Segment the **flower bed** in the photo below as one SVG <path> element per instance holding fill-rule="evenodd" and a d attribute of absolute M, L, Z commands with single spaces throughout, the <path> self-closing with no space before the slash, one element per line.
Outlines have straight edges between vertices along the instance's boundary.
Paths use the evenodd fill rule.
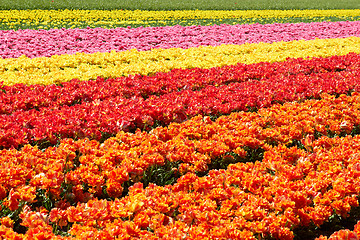
<path fill-rule="evenodd" d="M 202 194 L 209 187 L 208 193 L 214 207 L 209 214 L 218 220 L 218 214 L 223 215 L 225 222 L 220 221 L 211 226 L 221 229 L 227 229 L 224 224 L 235 224 L 226 219 L 236 213 L 245 218 L 243 225 L 248 220 L 248 227 L 243 228 L 244 234 L 259 233 L 266 235 L 270 234 L 280 239 L 291 238 L 293 226 L 314 224 L 320 225 L 334 213 L 345 217 L 351 206 L 357 206 L 357 146 L 359 141 L 358 137 L 343 137 L 329 138 L 328 136 L 356 133 L 359 125 L 359 96 L 356 92 L 352 97 L 343 95 L 338 98 L 324 95 L 322 100 L 309 100 L 302 103 L 287 103 L 266 109 L 260 109 L 258 113 L 241 112 L 221 117 L 214 122 L 207 117 L 199 116 L 180 124 L 171 124 L 165 128 L 157 128 L 148 134 L 140 131 L 135 134 L 121 133 L 101 144 L 93 140 L 63 140 L 59 147 L 49 148 L 43 152 L 34 147 L 27 146 L 20 150 L 2 150 L 1 155 L 2 173 L 1 190 L 4 208 L 14 211 L 24 206 L 24 210 L 21 216 L 26 225 L 27 217 L 35 216 L 26 204 L 33 205 L 45 196 L 52 202 L 50 215 L 51 222 L 66 226 L 66 221 L 79 223 L 71 226 L 70 233 L 76 235 L 78 230 L 94 232 L 93 228 L 85 229 L 78 224 L 88 226 L 86 220 L 104 227 L 109 224 L 118 224 L 121 219 L 128 217 L 130 213 L 115 207 L 120 215 L 105 217 L 105 213 L 118 201 L 92 200 L 95 196 L 103 200 L 107 196 L 120 198 L 125 181 L 137 182 L 144 177 L 145 169 L 155 165 L 163 165 L 168 161 L 181 163 L 176 171 L 183 175 L 174 186 L 142 188 L 139 184 L 129 189 L 128 197 L 122 197 L 119 203 L 139 211 L 144 204 L 139 202 L 138 195 L 142 191 L 149 191 L 153 188 L 166 191 L 169 198 L 190 195 L 199 194 L 205 200 L 207 195 Z M 264 148 L 263 157 L 255 156 L 262 162 L 248 163 L 238 163 L 229 166 L 227 170 L 211 170 L 207 177 L 199 178 L 193 173 L 206 171 L 209 164 L 219 157 L 224 161 L 249 161 L 252 150 Z M 167 234 L 165 229 L 176 225 L 176 221 L 191 225 L 195 220 L 200 223 L 203 219 L 196 220 L 196 215 L 187 211 L 193 207 L 189 206 L 174 215 L 167 205 L 165 214 L 169 211 L 174 219 L 149 227 L 154 231 L 163 224 L 164 232 L 158 234 Z M 95 203 L 94 208 L 107 205 L 98 219 L 87 218 L 97 214 L 91 214 L 82 217 L 78 214 L 87 214 L 82 204 L 68 208 L 71 204 L 76 202 Z M 280 205 L 278 207 L 268 203 L 274 213 L 269 216 L 264 208 L 258 218 L 254 218 L 251 202 L 263 206 L 265 199 Z M 245 208 L 240 212 L 236 207 L 233 213 L 227 212 L 229 203 L 227 199 L 234 199 L 238 207 Z M 51 224 L 39 220 L 38 225 L 28 223 L 30 229 L 39 227 L 52 230 Z M 156 209 L 147 210 L 145 205 L 143 211 L 164 217 L 164 213 Z M 225 185 L 223 181 L 228 178 L 230 190 L 225 189 L 213 190 Z M 130 222 L 132 227 L 148 236 L 148 231 L 140 231 L 142 227 Z M 202 184 L 189 192 L 189 186 L 198 181 Z M 296 142 L 300 143 L 304 150 L 296 147 L 286 148 Z M 163 203 L 168 200 L 147 200 L 142 197 L 142 201 Z M 231 236 L 230 232 L 222 232 L 220 236 L 224 237 Z M 201 225 L 194 224 L 195 235 Z M 249 197 L 242 195 L 239 191 L 249 192 Z M 275 189 L 271 190 L 267 188 L 270 181 Z M 219 186 L 212 186 L 211 181 L 218 181 Z M 294 190 L 288 186 L 294 180 Z M 43 218 L 47 218 L 47 211 L 43 210 Z M 143 193 L 149 198 L 157 195 Z M 340 161 L 345 167 L 338 167 Z M 260 195 L 262 200 L 254 201 Z M 348 156 L 345 164 L 343 156 Z M 178 195 L 170 191 L 180 191 Z M 72 218 L 67 215 L 77 213 Z M 134 216 L 126 220 L 138 219 Z M 140 234 L 130 232 L 120 234 Z M 304 183 L 307 187 L 304 196 Z M 135 194 L 131 192 L 139 187 Z M 193 202 L 199 207 L 200 202 Z M 313 139 L 322 135 L 317 141 Z M 246 176 L 245 169 L 250 173 Z M 220 234 L 217 230 L 213 234 Z M 290 193 L 295 195 L 289 198 Z"/>
<path fill-rule="evenodd" d="M 154 74 L 157 72 L 167 72 L 173 69 L 180 68 L 182 69 L 219 67 L 241 63 L 249 64 L 263 62 L 277 62 L 284 61 L 289 58 L 296 58 L 329 57 L 335 55 L 345 55 L 349 53 L 360 53 L 360 38 L 356 37 L 345 38 L 305 40 L 287 42 L 259 43 L 236 45 L 207 46 L 203 47 L 184 49 L 179 48 L 163 49 L 153 49 L 150 51 L 138 51 L 134 49 L 127 51 L 104 53 L 99 52 L 90 54 L 80 53 L 70 55 L 66 54 L 62 55 L 54 55 L 48 58 L 47 57 L 29 58 L 25 56 L 14 58 L 0 59 L 0 81 L 3 81 L 5 85 L 12 85 L 17 83 L 34 84 L 59 84 L 73 79 L 86 80 L 95 79 L 100 76 L 106 78 L 133 75 L 137 74 L 146 75 Z"/>
<path fill-rule="evenodd" d="M 169 49 L 170 48 L 180 48 L 185 49 L 193 47 L 206 46 L 219 46 L 223 44 L 233 44 L 238 45 L 246 43 L 256 43 L 265 42 L 269 43 L 281 41 L 308 40 L 334 38 L 344 38 L 354 36 L 360 37 L 360 21 L 346 22 L 326 22 L 270 24 L 234 25 L 191 26 L 185 27 L 179 26 L 136 28 L 129 29 L 125 28 L 106 29 L 102 28 L 72 29 L 52 29 L 47 31 L 37 30 L 0 31 L 0 58 L 17 58 L 25 54 L 28 58 L 43 57 L 51 57 L 52 55 L 73 54 L 78 52 L 89 53 L 119 51 L 129 50 L 134 48 L 140 51 L 146 51 L 155 48 Z"/>
<path fill-rule="evenodd" d="M 289 148 L 281 144 L 275 147 L 267 146 L 262 161 L 253 163 L 238 163 L 229 166 L 227 170 L 212 170 L 204 178 L 189 173 L 180 178 L 174 185 L 162 187 L 150 184 L 146 189 L 139 183 L 131 186 L 127 196 L 113 201 L 93 199 L 92 194 L 83 194 L 80 182 L 72 188 L 73 193 L 60 201 L 49 211 L 43 208 L 39 215 L 26 204 L 20 216 L 24 226 L 28 227 L 27 236 L 32 237 L 40 232 L 48 237 L 54 237 L 53 227 L 62 228 L 70 227 L 69 233 L 78 238 L 110 238 L 115 236 L 125 238 L 137 237 L 144 238 L 178 237 L 185 236 L 192 238 L 199 236 L 214 238 L 239 238 L 256 239 L 255 236 L 272 236 L 279 239 L 293 239 L 293 232 L 289 229 L 295 229 L 301 226 L 309 227 L 312 222 L 319 226 L 335 213 L 345 217 L 352 207 L 358 206 L 357 198 L 359 189 L 359 159 L 355 156 L 359 155 L 359 137 L 331 138 L 323 137 L 318 140 L 308 142 L 306 147 L 314 149 L 311 153 L 295 147 Z M 60 166 L 58 176 L 52 167 L 47 173 L 39 173 L 31 179 L 30 186 L 22 186 L 12 189 L 9 194 L 11 198 L 2 204 L 14 212 L 19 202 L 31 204 L 36 197 L 35 185 L 46 188 L 45 182 L 53 186 L 61 184 L 50 180 L 55 178 L 59 181 L 62 170 Z M 97 167 L 87 168 L 79 167 L 76 174 L 82 176 L 87 183 L 92 180 L 100 184 L 104 181 L 93 179 L 99 176 Z M 106 185 L 108 189 L 117 184 L 116 178 L 121 176 L 110 172 Z M 2 225 L 0 231 L 12 233 L 11 226 Z M 71 207 L 69 202 L 74 200 L 85 202 Z M 54 188 L 52 193 L 55 198 L 60 189 Z M 72 182 L 74 173 L 65 176 Z M 347 162 L 342 158 L 343 154 L 348 156 Z M 55 161 L 53 167 L 60 165 Z M 10 219 L 1 219 L 5 222 Z M 34 161 L 38 167 L 42 167 Z"/>
<path fill-rule="evenodd" d="M 0 227 L 0 235 L 8 239 L 294 239 L 357 239 L 359 230 L 360 122 L 359 21 L 255 25 L 178 26 L 155 28 L 80 29 L 0 31 L 5 40 L 0 43 L 0 78 L 3 82 L 0 91 Z M 171 11 L 160 17 L 157 12 L 135 11 L 67 11 L 45 11 L 41 21 L 51 20 L 62 24 L 72 17 L 74 25 L 84 22 L 91 26 L 101 19 L 108 21 L 164 21 L 172 18 L 221 19 L 236 17 L 286 18 L 291 17 L 329 17 L 336 12 L 341 17 L 358 18 L 358 10 L 315 11 Z M 10 28 L 20 24 L 24 16 L 33 21 L 42 11 L 9 12 L 0 11 Z"/>
<path fill-rule="evenodd" d="M 98 140 L 102 139 L 105 135 L 114 135 L 120 131 L 133 131 L 138 128 L 148 130 L 157 125 L 164 126 L 172 122 L 181 122 L 199 114 L 217 116 L 234 112 L 271 106 L 275 102 L 298 101 L 308 98 L 319 98 L 321 93 L 340 94 L 358 90 L 360 72 L 355 63 L 359 56 L 352 53 L 343 57 L 327 59 L 301 60 L 291 60 L 285 63 L 266 65 L 259 64 L 249 67 L 242 65 L 217 69 L 183 71 L 187 77 L 182 83 L 176 82 L 178 78 L 170 73 L 145 79 L 140 76 L 136 85 L 141 86 L 137 94 L 135 86 L 122 89 L 126 95 L 130 90 L 134 89 L 130 96 L 121 96 L 111 83 L 109 88 L 100 86 L 93 89 L 94 92 L 99 89 L 104 93 L 109 93 L 109 97 L 91 99 L 91 93 L 84 92 L 78 94 L 84 98 L 76 97 L 72 100 L 65 96 L 72 94 L 73 88 L 64 96 L 66 101 L 70 101 L 71 105 L 61 105 L 55 97 L 55 104 L 49 104 L 50 99 L 58 95 L 58 91 L 51 92 L 48 98 L 37 100 L 48 105 L 42 106 L 31 99 L 36 97 L 29 91 L 25 91 L 21 94 L 9 95 L 14 97 L 3 101 L 11 103 L 21 97 L 24 101 L 17 101 L 21 108 L 8 114 L 0 115 L 1 128 L 0 145 L 5 148 L 34 143 L 41 145 L 47 142 L 54 144 L 63 137 L 82 138 L 86 137 Z M 159 80 L 171 87 L 166 89 L 158 83 L 159 91 L 146 94 L 143 82 L 147 82 L 151 86 L 147 79 L 151 79 L 155 82 Z M 306 68 L 294 69 L 300 62 L 317 67 L 306 72 Z M 256 69 L 263 74 L 250 75 L 250 68 Z M 7 87 L 5 91 L 16 92 L 17 87 Z M 3 104 L 4 111 L 8 110 L 11 106 Z M 275 66 L 286 71 L 273 71 Z M 346 67 L 348 60 L 355 64 Z M 133 81 L 133 77 L 123 79 Z M 263 72 L 261 68 L 271 70 Z M 289 74 L 290 68 L 295 70 Z M 220 71 L 222 75 L 217 80 Z M 325 66 L 317 65 L 322 62 Z M 174 84 L 168 79 L 173 79 Z M 18 104 L 12 104 L 15 108 Z M 208 75 L 204 78 L 206 71 Z M 75 85 L 75 89 L 80 87 Z"/>
<path fill-rule="evenodd" d="M 185 90 L 199 90 L 209 86 L 216 86 L 225 85 L 235 82 L 242 82 L 254 80 L 263 81 L 268 81 L 267 79 L 296 77 L 301 75 L 310 76 L 319 76 L 319 73 L 338 74 L 340 71 L 352 74 L 356 72 L 359 64 L 359 55 L 355 54 L 349 54 L 342 56 L 334 56 L 327 58 L 316 58 L 305 60 L 300 58 L 296 59 L 289 59 L 283 62 L 268 63 L 264 62 L 250 65 L 242 64 L 206 69 L 197 68 L 191 69 L 174 69 L 167 73 L 157 73 L 153 76 L 145 76 L 139 75 L 109 79 L 98 78 L 93 81 L 81 81 L 74 79 L 69 82 L 65 82 L 60 85 L 34 85 L 16 84 L 11 86 L 3 85 L 0 92 L 0 114 L 10 114 L 15 111 L 20 110 L 29 110 L 34 108 L 49 107 L 54 107 L 66 105 L 70 106 L 84 102 L 101 101 L 117 96 L 125 98 L 139 97 L 148 98 L 153 95 L 159 96 L 178 91 Z"/>

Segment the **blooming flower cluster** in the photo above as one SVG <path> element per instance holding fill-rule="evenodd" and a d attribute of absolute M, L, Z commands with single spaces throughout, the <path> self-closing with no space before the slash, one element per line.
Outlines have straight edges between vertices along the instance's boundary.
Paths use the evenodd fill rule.
<path fill-rule="evenodd" d="M 3 81 L 5 85 L 12 85 L 17 83 L 34 84 L 48 84 L 65 82 L 76 78 L 80 80 L 86 80 L 95 79 L 100 76 L 106 78 L 133 75 L 137 74 L 146 75 L 154 74 L 157 72 L 167 72 L 173 69 L 180 68 L 184 69 L 193 68 L 205 68 L 218 67 L 240 63 L 244 63 L 249 64 L 263 62 L 275 62 L 284 61 L 288 58 L 325 57 L 336 55 L 344 55 L 351 52 L 360 53 L 360 38 L 356 37 L 348 37 L 350 38 L 320 39 L 306 41 L 304 40 L 285 42 L 244 44 L 240 45 L 202 46 L 195 48 L 183 49 L 179 48 L 163 49 L 153 49 L 150 51 L 138 51 L 134 49 L 127 51 L 104 53 L 99 52 L 90 54 L 80 53 L 69 55 L 56 55 L 49 57 L 28 58 L 24 55 L 18 58 L 0 59 L 0 81 Z"/>
<path fill-rule="evenodd" d="M 65 82 L 60 85 L 30 85 L 18 84 L 10 86 L 2 85 L 0 93 L 0 114 L 10 114 L 15 111 L 20 110 L 29 110 L 35 108 L 49 107 L 54 107 L 66 105 L 70 106 L 76 104 L 84 102 L 100 101 L 117 96 L 125 98 L 139 97 L 148 98 L 152 95 L 160 96 L 165 94 L 183 90 L 199 90 L 209 86 L 217 86 L 226 85 L 235 82 L 243 82 L 252 80 L 265 81 L 269 81 L 274 78 L 287 78 L 301 75 L 312 76 L 321 76 L 320 73 L 329 74 L 342 74 L 337 72 L 343 72 L 350 75 L 358 70 L 360 61 L 360 56 L 357 54 L 349 54 L 342 56 L 334 56 L 327 58 L 299 59 L 289 59 L 283 62 L 247 64 L 238 64 L 231 66 L 226 66 L 219 68 L 202 69 L 198 68 L 190 69 L 174 69 L 167 73 L 157 73 L 153 76 L 145 76 L 139 75 L 109 79 L 98 78 L 93 81 L 83 81 L 73 80 L 69 82 Z M 344 82 L 351 78 L 343 78 Z"/>
<path fill-rule="evenodd" d="M 51 162 L 61 160 L 62 164 L 56 163 L 58 171 L 62 172 L 65 162 L 73 169 L 77 153 L 83 155 L 78 161 L 83 165 L 98 165 L 102 167 L 95 167 L 94 171 L 98 173 L 105 169 L 112 170 L 115 165 L 121 164 L 124 169 L 116 174 L 121 183 L 128 179 L 128 173 L 140 171 L 141 175 L 145 167 L 154 164 L 163 164 L 166 158 L 170 161 L 180 161 L 190 164 L 186 171 L 206 171 L 206 165 L 213 159 L 231 151 L 243 157 L 245 153 L 243 148 L 257 148 L 274 143 L 291 144 L 295 141 L 305 141 L 304 145 L 315 136 L 326 135 L 330 133 L 336 134 L 351 133 L 359 123 L 358 115 L 359 95 L 355 92 L 352 97 L 343 95 L 339 98 L 323 95 L 324 99 L 308 101 L 301 103 L 287 103 L 283 105 L 275 105 L 268 109 L 260 109 L 258 113 L 250 113 L 244 112 L 234 113 L 228 116 L 222 116 L 213 122 L 207 117 L 198 116 L 180 124 L 171 124 L 167 127 L 156 128 L 149 133 L 138 131 L 134 134 L 121 132 L 114 138 L 110 138 L 102 144 L 96 141 L 85 139 L 77 141 L 64 139 L 59 147 L 47 149 L 43 152 L 34 147 L 26 146 L 20 152 L 12 149 L 2 151 L 3 163 L 7 165 L 4 169 L 4 176 L 3 186 L 9 191 L 18 184 L 23 184 L 33 176 L 30 172 L 40 174 L 34 180 L 46 189 L 51 188 L 51 184 L 45 188 L 46 184 L 39 179 L 47 178 L 41 171 L 50 171 Z M 16 171 L 9 166 L 19 161 L 21 165 L 26 163 L 30 170 L 20 170 L 21 180 L 16 180 Z M 69 173 L 72 179 L 84 179 L 77 168 L 76 173 Z M 61 182 L 61 178 L 52 176 L 51 179 Z M 38 157 L 47 167 L 41 166 Z M 101 179 L 92 182 L 101 184 Z M 94 172 L 90 176 L 95 179 Z M 19 155 L 27 154 L 23 158 Z M 8 159 L 15 159 L 9 163 Z M 33 168 L 40 168 L 39 172 Z M 90 174 L 86 170 L 83 174 Z M 15 182 L 13 186 L 11 179 Z M 122 178 L 120 174 L 125 174 Z"/>
<path fill-rule="evenodd" d="M 110 52 L 111 50 L 122 51 L 134 48 L 140 51 L 156 48 L 168 49 L 171 48 L 180 48 L 185 49 L 193 47 L 206 46 L 218 46 L 222 44 L 234 44 L 238 45 L 246 43 L 254 43 L 265 42 L 269 43 L 281 41 L 306 40 L 332 38 L 343 38 L 353 36 L 360 36 L 360 21 L 348 22 L 326 22 L 270 24 L 234 25 L 190 26 L 186 27 L 176 26 L 137 28 L 128 29 L 124 28 L 106 29 L 102 28 L 72 29 L 52 29 L 47 31 L 35 30 L 0 31 L 0 58 L 15 58 L 25 55 L 30 58 L 66 54 L 73 54 L 77 52 L 89 53 L 102 52 Z"/>
<path fill-rule="evenodd" d="M 114 135 L 120 131 L 132 131 L 137 128 L 148 130 L 157 125 L 166 125 L 172 122 L 181 122 L 198 114 L 219 116 L 231 112 L 271 106 L 274 102 L 282 102 L 303 100 L 310 97 L 319 98 L 321 93 L 340 94 L 358 90 L 360 57 L 356 54 L 349 54 L 344 56 L 325 59 L 320 58 L 311 60 L 293 59 L 281 63 L 245 65 L 241 64 L 235 66 L 207 69 L 178 70 L 167 73 L 163 73 L 150 77 L 136 76 L 105 81 L 101 79 L 93 82 L 70 82 L 65 87 L 55 86 L 46 87 L 17 85 L 3 88 L 4 93 L 0 95 L 0 120 L 1 124 L 0 143 L 2 147 L 15 147 L 35 142 L 39 144 L 49 140 L 52 145 L 64 137 L 79 138 L 86 137 L 99 140 L 106 134 Z"/>

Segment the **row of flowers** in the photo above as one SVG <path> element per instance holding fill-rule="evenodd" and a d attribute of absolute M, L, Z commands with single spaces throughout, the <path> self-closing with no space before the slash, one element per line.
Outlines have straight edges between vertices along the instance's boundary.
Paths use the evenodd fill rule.
<path fill-rule="evenodd" d="M 195 48 L 183 49 L 179 48 L 163 49 L 153 49 L 150 51 L 138 51 L 134 49 L 127 51 L 104 53 L 94 53 L 90 54 L 78 53 L 71 55 L 55 55 L 48 58 L 47 57 L 29 58 L 24 55 L 18 58 L 0 59 L 0 81 L 3 81 L 5 85 L 12 85 L 17 83 L 34 84 L 48 84 L 65 82 L 76 78 L 80 80 L 96 79 L 98 76 L 106 78 L 139 74 L 144 75 L 154 74 L 157 72 L 167 72 L 173 69 L 178 68 L 186 69 L 191 68 L 205 68 L 218 67 L 240 63 L 244 63 L 249 64 L 263 62 L 275 62 L 284 61 L 288 58 L 327 57 L 335 55 L 344 55 L 351 52 L 360 53 L 360 38 L 356 37 L 350 37 L 348 38 L 305 40 L 285 42 L 244 44 L 240 45 L 202 46 Z"/>
<path fill-rule="evenodd" d="M 110 28 L 114 25 L 120 24 L 124 25 L 129 24 L 137 24 L 145 26 L 151 25 L 151 22 L 158 21 L 178 20 L 201 19 L 210 19 L 214 20 L 219 19 L 270 19 L 274 18 L 278 19 L 289 18 L 320 18 L 336 16 L 341 19 L 348 20 L 358 17 L 360 13 L 359 9 L 335 10 L 252 10 L 244 11 L 240 10 L 232 11 L 210 10 L 189 10 L 185 11 L 181 10 L 173 11 L 143 11 L 137 10 L 133 11 L 127 10 L 114 10 L 110 11 L 104 10 L 70 10 L 67 9 L 63 10 L 0 10 L 0 25 L 5 25 L 13 29 L 17 29 L 21 26 L 33 27 L 38 28 L 40 23 L 45 28 L 48 26 L 61 28 L 68 23 L 75 27 L 84 26 L 95 27 L 101 24 Z"/>
<path fill-rule="evenodd" d="M 255 136 L 243 134 L 246 130 L 235 134 L 246 141 L 257 140 L 256 147 L 262 146 L 264 150 L 262 162 L 232 164 L 225 170 L 212 170 L 204 178 L 191 173 L 184 174 L 174 185 L 158 186 L 151 184 L 145 188 L 139 182 L 130 187 L 127 196 L 110 200 L 98 200 L 102 191 L 101 186 L 106 185 L 107 190 L 121 188 L 121 167 L 112 166 L 120 161 L 115 155 L 127 161 L 139 148 L 127 155 L 123 155 L 125 150 L 133 146 L 143 146 L 148 149 L 145 153 L 153 154 L 153 159 L 159 158 L 154 155 L 156 151 L 166 151 L 165 149 L 148 146 L 159 140 L 147 138 L 146 142 L 136 138 L 127 143 L 124 134 L 108 141 L 101 146 L 93 141 L 87 142 L 82 141 L 82 151 L 89 153 L 79 158 L 80 166 L 69 172 L 63 170 L 67 167 L 74 167 L 74 141 L 65 140 L 57 149 L 49 149 L 44 152 L 27 146 L 20 152 L 13 150 L 2 151 L 1 172 L 3 207 L 13 211 L 20 209 L 21 226 L 26 227 L 26 235 L 21 235 L 14 231 L 14 220 L 6 216 L 1 219 L 0 232 L 9 239 L 20 239 L 24 237 L 48 239 L 55 239 L 54 229 L 71 234 L 78 239 L 112 239 L 117 236 L 126 239 L 136 238 L 161 239 L 197 239 L 201 237 L 205 239 L 256 239 L 270 236 L 276 239 L 293 239 L 295 231 L 301 227 L 320 226 L 332 216 L 340 216 L 346 218 L 351 208 L 359 206 L 358 200 L 360 181 L 360 137 L 329 138 L 324 136 L 317 140 L 301 137 L 298 138 L 305 143 L 305 150 L 295 147 L 289 148 L 279 142 L 277 146 L 266 145 L 261 139 L 259 131 Z M 218 155 L 219 148 L 226 146 L 225 141 L 234 136 L 235 121 L 223 117 L 215 123 L 204 123 L 203 118 L 195 118 L 197 126 L 208 125 L 206 129 L 202 127 L 203 136 L 196 136 L 190 122 L 186 126 L 172 125 L 168 128 L 176 132 L 185 146 L 181 146 L 181 141 L 171 148 L 182 148 L 181 153 L 190 152 L 199 154 L 205 149 L 197 148 L 199 144 L 223 134 L 223 143 L 212 149 L 207 145 L 208 154 Z M 53 206 L 47 209 L 42 205 L 35 209 L 30 207 L 36 200 L 36 190 L 40 188 L 49 190 L 59 201 Z M 325 104 L 332 98 L 319 101 L 308 101 L 301 106 L 296 104 L 298 113 L 313 106 L 313 111 L 320 111 L 314 106 Z M 330 100 L 335 103 L 329 108 L 340 108 L 350 101 L 358 102 L 360 95 Z M 298 114 L 287 118 L 288 113 L 284 107 L 277 106 L 283 121 L 290 122 L 282 126 L 288 129 L 295 123 L 291 117 L 298 118 Z M 252 116 L 252 121 L 245 122 L 243 116 L 230 116 L 243 123 L 249 133 L 249 125 L 262 120 Z M 59 191 L 62 185 L 73 185 L 72 192 L 67 192 L 62 199 Z M 88 192 L 83 190 L 84 183 L 88 185 L 95 184 L 101 187 L 91 188 Z M 107 150 L 108 160 L 100 156 L 99 147 Z M 205 135 L 211 131 L 210 125 L 218 124 L 215 132 L 210 137 Z M 232 136 L 223 133 L 224 125 L 229 128 L 227 132 L 233 132 Z M 264 110 L 269 115 L 276 114 L 276 109 Z M 278 123 L 266 128 L 272 131 L 276 131 Z M 80 202 L 75 207 L 70 204 L 75 199 Z M 13 178 L 8 179 L 7 171 L 13 172 Z M 108 175 L 106 180 L 100 177 L 101 172 Z M 189 137 L 199 139 L 193 142 Z M 110 141 L 117 150 L 111 148 Z M 10 183 L 12 189 L 7 193 Z M 58 154 L 50 153 L 55 150 Z M 314 117 L 319 118 L 322 113 Z"/>
<path fill-rule="evenodd" d="M 107 29 L 102 28 L 74 29 L 53 29 L 46 31 L 33 30 L 5 31 L 0 31 L 0 58 L 15 58 L 25 55 L 30 58 L 66 54 L 74 54 L 78 52 L 88 53 L 118 51 L 128 50 L 135 48 L 142 51 L 154 48 L 161 48 L 165 49 L 172 48 L 187 48 L 203 46 L 218 46 L 222 44 L 233 44 L 238 45 L 246 43 L 271 42 L 301 40 L 299 39 L 309 40 L 317 38 L 323 39 L 328 38 L 341 38 L 353 36 L 360 36 L 360 21 L 352 22 L 325 22 L 273 24 L 234 25 L 190 26 L 186 27 L 178 26 L 135 28 L 129 29 L 125 28 Z"/>
<path fill-rule="evenodd" d="M 351 71 L 330 72 L 306 74 L 302 73 L 285 75 L 278 74 L 259 80 L 250 80 L 242 82 L 235 82 L 219 86 L 213 85 L 207 86 L 197 91 L 190 90 L 174 91 L 170 93 L 158 96 L 152 95 L 145 99 L 136 95 L 130 98 L 119 96 L 109 97 L 104 100 L 96 99 L 90 102 L 85 101 L 71 106 L 66 105 L 60 106 L 52 105 L 26 111 L 20 110 L 13 112 L 9 115 L 0 115 L 0 147 L 18 147 L 25 144 L 56 144 L 61 138 L 68 137 L 77 139 L 86 137 L 99 140 L 106 136 L 113 135 L 120 131 L 133 131 L 138 128 L 148 130 L 159 125 L 163 126 L 173 122 L 182 122 L 198 114 L 218 116 L 224 114 L 228 114 L 234 111 L 243 111 L 270 106 L 276 102 L 297 101 L 309 98 L 319 98 L 321 93 L 340 94 L 358 90 L 360 73 L 354 64 L 355 69 Z M 230 70 L 227 75 L 231 77 Z"/>
<path fill-rule="evenodd" d="M 308 100 L 302 103 L 292 102 L 261 109 L 257 113 L 245 112 L 232 113 L 228 116 L 222 116 L 213 122 L 209 117 L 197 116 L 182 123 L 173 123 L 166 127 L 160 127 L 153 129 L 150 133 L 139 131 L 132 133 L 119 132 L 116 136 L 108 139 L 101 143 L 95 140 L 84 139 L 76 141 L 72 139 L 63 139 L 58 147 L 50 147 L 42 151 L 36 146 L 25 145 L 21 150 L 10 149 L 0 151 L 1 167 L 1 200 L 7 196 L 16 188 L 21 188 L 28 183 L 32 187 L 47 191 L 59 200 L 64 181 L 73 186 L 71 199 L 78 201 L 85 201 L 92 198 L 89 194 L 84 196 L 80 190 L 86 185 L 91 193 L 97 196 L 103 196 L 103 186 L 106 186 L 107 194 L 112 197 L 119 197 L 122 193 L 122 184 L 130 180 L 137 182 L 151 165 L 164 165 L 167 161 L 180 164 L 176 171 L 182 174 L 189 172 L 204 172 L 208 170 L 208 164 L 219 158 L 228 161 L 235 158 L 239 160 L 248 157 L 248 150 L 262 148 L 267 149 L 271 145 L 295 145 L 300 142 L 306 149 L 311 150 L 311 143 L 315 137 L 331 135 L 358 134 L 358 129 L 360 122 L 360 96 L 357 92 L 351 96 L 342 95 L 338 98 L 328 95 L 323 95 L 323 100 Z M 288 177 L 297 174 L 288 172 Z"/>
<path fill-rule="evenodd" d="M 299 59 L 289 59 L 283 62 L 265 63 L 258 63 L 247 65 L 239 63 L 235 65 L 205 69 L 196 68 L 192 69 L 174 69 L 166 73 L 159 72 L 152 76 L 146 76 L 138 75 L 126 77 L 112 78 L 107 79 L 99 78 L 93 81 L 81 81 L 74 79 L 69 82 L 65 82 L 60 85 L 33 85 L 17 84 L 9 86 L 5 85 L 1 87 L 0 96 L 0 114 L 10 114 L 15 111 L 20 110 L 24 110 L 37 109 L 45 107 L 58 107 L 64 105 L 70 106 L 84 102 L 101 101 L 117 96 L 123 98 L 142 97 L 145 99 L 154 95 L 158 96 L 182 90 L 199 90 L 208 86 L 219 86 L 235 82 L 243 82 L 251 80 L 268 81 L 267 79 L 271 78 L 288 79 L 290 76 L 293 80 L 298 76 L 314 76 L 320 73 L 332 73 L 338 76 L 336 72 L 345 71 L 354 74 L 358 71 L 360 62 L 360 55 L 351 53 L 343 56 L 334 56 L 327 58 Z M 308 87 L 311 87 L 311 80 Z M 333 85 L 328 82 L 327 85 Z"/>

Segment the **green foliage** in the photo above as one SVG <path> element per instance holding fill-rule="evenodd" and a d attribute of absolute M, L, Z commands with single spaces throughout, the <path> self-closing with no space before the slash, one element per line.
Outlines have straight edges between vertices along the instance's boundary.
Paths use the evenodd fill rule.
<path fill-rule="evenodd" d="M 154 165 L 150 167 L 144 172 L 142 180 L 144 187 L 148 186 L 150 183 L 154 183 L 157 185 L 162 186 L 174 184 L 180 176 L 177 171 L 177 170 L 179 166 L 179 162 L 174 162 L 166 161 L 164 165 Z"/>
<path fill-rule="evenodd" d="M 334 213 L 325 223 L 320 226 L 317 226 L 313 223 L 310 224 L 310 226 L 305 226 L 294 229 L 294 240 L 312 240 L 321 235 L 329 237 L 333 233 L 342 229 L 346 229 L 353 230 L 354 226 L 360 218 L 360 207 L 353 207 L 349 213 L 348 217 L 343 217 Z"/>
<path fill-rule="evenodd" d="M 247 154 L 246 158 L 248 162 L 262 161 L 262 158 L 263 160 L 265 150 L 264 149 L 260 147 L 256 148 L 252 148 L 246 147 L 244 148 L 247 153 Z"/>
<path fill-rule="evenodd" d="M 26 202 L 20 202 L 17 209 L 15 211 L 11 211 L 8 207 L 4 205 L 4 200 L 0 201 L 0 209 L 1 207 L 0 214 L 0 218 L 4 217 L 8 217 L 14 221 L 14 226 L 13 230 L 18 233 L 25 233 L 27 229 L 27 228 L 21 225 L 20 213 L 21 213 Z"/>
<path fill-rule="evenodd" d="M 49 211 L 54 207 L 55 201 L 50 195 L 49 192 L 43 189 L 36 189 L 36 200 L 31 206 L 32 209 L 36 209 L 38 207 L 43 207 L 47 210 Z"/>

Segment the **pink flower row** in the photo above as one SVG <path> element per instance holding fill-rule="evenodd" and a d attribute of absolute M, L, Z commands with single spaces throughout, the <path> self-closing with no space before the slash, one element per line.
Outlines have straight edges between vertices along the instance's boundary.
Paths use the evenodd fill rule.
<path fill-rule="evenodd" d="M 92 53 L 97 52 L 110 52 L 111 50 L 122 51 L 135 48 L 139 50 L 149 50 L 153 48 L 186 48 L 202 46 L 217 46 L 223 44 L 237 44 L 265 42 L 290 41 L 303 39 L 308 40 L 318 38 L 322 39 L 331 38 L 343 38 L 353 36 L 360 36 L 360 21 L 351 22 L 347 21 L 345 22 L 323 22 L 301 23 L 286 23 L 238 25 L 188 26 L 185 27 L 181 26 L 151 27 L 104 29 L 100 28 L 74 29 L 30 30 L 22 30 L 14 31 L 12 30 L 0 31 L 0 58 L 14 58 L 25 55 L 31 58 L 44 56 L 48 57 L 54 55 L 69 54 L 73 54 L 77 52 Z"/>

